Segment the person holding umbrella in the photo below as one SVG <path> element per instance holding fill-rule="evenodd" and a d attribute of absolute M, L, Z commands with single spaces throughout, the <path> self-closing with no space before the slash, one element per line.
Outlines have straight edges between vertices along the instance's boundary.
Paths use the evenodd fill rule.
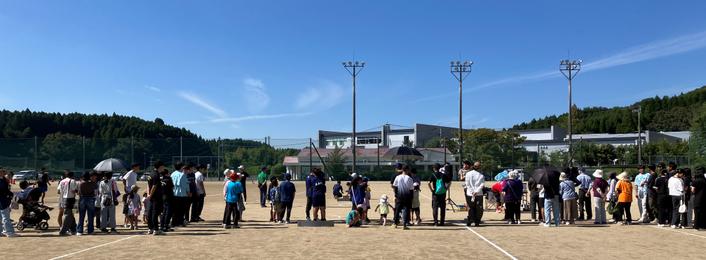
<path fill-rule="evenodd" d="M 545 227 L 550 227 L 552 223 L 552 218 L 554 221 L 554 225 L 558 227 L 560 223 L 559 209 L 560 205 L 559 201 L 561 197 L 559 193 L 560 184 L 559 177 L 559 172 L 550 168 L 543 168 L 535 170 L 534 177 L 538 184 L 542 185 L 544 192 L 544 222 L 542 225 Z"/>

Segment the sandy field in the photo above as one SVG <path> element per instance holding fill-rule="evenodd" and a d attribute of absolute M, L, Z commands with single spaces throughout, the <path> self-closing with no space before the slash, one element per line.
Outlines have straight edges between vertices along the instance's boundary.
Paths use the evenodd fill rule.
<path fill-rule="evenodd" d="M 412 226 L 410 230 L 394 229 L 389 226 L 381 227 L 377 220 L 379 213 L 370 213 L 371 224 L 360 228 L 347 228 L 342 220 L 350 209 L 350 202 L 336 202 L 332 196 L 327 200 L 327 218 L 336 222 L 335 227 L 299 227 L 295 224 L 284 225 L 269 222 L 268 208 L 260 208 L 258 190 L 255 184 L 247 182 L 248 202 L 241 229 L 222 229 L 221 222 L 224 205 L 222 197 L 222 183 L 210 182 L 207 186 L 207 199 L 202 217 L 208 221 L 192 224 L 163 236 L 147 236 L 144 223 L 137 232 L 118 227 L 119 234 L 58 237 L 57 210 L 51 211 L 50 230 L 41 232 L 30 229 L 18 233 L 22 237 L 12 238 L 0 238 L 0 251 L 5 259 L 223 259 L 227 258 L 248 259 L 281 258 L 288 259 L 440 259 L 482 258 L 487 259 L 580 259 L 594 256 L 600 259 L 694 259 L 706 249 L 706 233 L 688 229 L 678 230 L 659 228 L 653 225 L 592 225 L 593 221 L 579 222 L 575 226 L 543 227 L 529 221 L 529 211 L 522 213 L 523 225 L 509 225 L 501 221 L 502 215 L 490 210 L 484 213 L 485 225 L 467 228 L 462 223 L 467 213 L 447 211 L 447 220 L 452 224 L 442 227 L 433 227 L 432 222 L 430 192 L 425 188 L 421 196 L 422 225 Z M 304 182 L 296 182 L 297 193 L 292 214 L 292 222 L 305 219 Z M 372 182 L 373 209 L 381 194 L 393 195 L 388 182 Z M 457 183 L 452 186 L 451 194 L 454 201 L 462 205 L 464 200 Z M 50 206 L 58 206 L 56 194 L 47 194 L 46 201 Z M 638 207 L 633 203 L 633 217 L 637 219 Z M 12 212 L 13 219 L 18 219 L 21 209 Z M 118 225 L 122 224 L 122 216 L 118 216 Z M 138 186 L 145 187 L 147 183 L 141 182 Z M 333 183 L 328 182 L 329 192 Z"/>

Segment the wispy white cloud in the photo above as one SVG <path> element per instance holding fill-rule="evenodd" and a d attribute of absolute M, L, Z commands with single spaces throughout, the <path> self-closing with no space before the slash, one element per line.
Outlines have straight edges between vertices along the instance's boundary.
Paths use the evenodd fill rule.
<path fill-rule="evenodd" d="M 252 115 L 237 117 L 224 117 L 201 121 L 184 121 L 176 123 L 179 125 L 190 125 L 210 123 L 230 123 L 231 127 L 236 128 L 240 126 L 236 123 L 240 123 L 246 121 L 264 120 L 271 119 L 285 118 L 292 117 L 300 117 L 307 116 L 313 114 L 310 112 L 303 113 L 292 113 L 270 114 L 256 115 Z"/>
<path fill-rule="evenodd" d="M 247 104 L 247 109 L 252 113 L 256 113 L 260 112 L 265 109 L 269 105 L 270 101 L 270 96 L 267 94 L 265 84 L 261 80 L 253 78 L 247 78 L 243 80 L 244 90 L 246 95 L 244 99 Z"/>
<path fill-rule="evenodd" d="M 332 107 L 340 103 L 344 94 L 344 90 L 340 85 L 330 81 L 322 81 L 319 86 L 309 88 L 298 96 L 295 103 L 295 108 L 299 110 L 314 110 L 321 111 Z"/>
<path fill-rule="evenodd" d="M 632 47 L 600 59 L 582 64 L 582 73 L 598 70 L 611 68 L 655 59 L 688 52 L 704 48 L 706 47 L 706 31 L 696 33 L 665 40 L 660 40 Z M 501 85 L 508 85 L 522 82 L 546 80 L 552 78 L 562 77 L 559 71 L 553 70 L 517 76 L 512 76 L 489 82 L 484 83 L 477 86 L 464 89 L 464 93 L 480 90 Z M 433 100 L 454 95 L 454 93 L 448 93 L 439 95 L 425 97 L 414 101 L 414 102 Z"/>
<path fill-rule="evenodd" d="M 161 92 L 161 89 L 154 86 L 148 85 L 144 87 L 147 89 L 155 92 Z"/>
<path fill-rule="evenodd" d="M 200 97 L 192 93 L 185 92 L 181 91 L 182 92 L 178 92 L 178 96 L 192 103 L 193 104 L 198 106 L 211 112 L 220 118 L 224 118 L 228 116 L 226 112 Z"/>

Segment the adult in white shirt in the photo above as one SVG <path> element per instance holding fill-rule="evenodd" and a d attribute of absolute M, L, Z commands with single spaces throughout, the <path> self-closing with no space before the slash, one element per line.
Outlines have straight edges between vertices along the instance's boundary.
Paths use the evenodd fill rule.
<path fill-rule="evenodd" d="M 411 168 L 406 164 L 402 169 L 402 174 L 397 175 L 394 180 L 392 186 L 395 191 L 396 195 L 396 204 L 398 205 L 396 213 L 393 219 L 394 223 L 393 227 L 397 227 L 399 223 L 399 214 L 396 214 L 401 211 L 403 218 L 403 229 L 408 229 L 407 225 L 409 224 L 410 220 L 410 211 L 412 206 L 412 202 L 414 189 L 414 181 L 410 175 Z"/>
<path fill-rule="evenodd" d="M 207 172 L 207 167 L 202 164 L 197 166 L 197 170 L 194 176 L 194 180 L 196 188 L 197 197 L 195 199 L 191 213 L 191 221 L 196 222 L 205 221 L 200 217 L 203 209 L 206 194 L 204 185 L 205 175 L 201 172 Z"/>
<path fill-rule="evenodd" d="M 63 216 L 62 224 L 58 235 L 66 235 L 70 232 L 72 235 L 76 235 L 76 222 L 73 213 L 73 208 L 75 204 L 76 200 L 76 194 L 78 191 L 78 185 L 74 179 L 74 173 L 67 170 L 64 174 L 65 178 L 59 183 L 58 188 L 61 198 L 62 202 Z"/>
<path fill-rule="evenodd" d="M 478 226 L 481 222 L 482 215 L 483 209 L 483 192 L 485 179 L 483 174 L 478 171 L 481 166 L 480 162 L 475 162 L 473 166 L 473 170 L 467 172 L 465 177 L 466 191 L 466 203 L 468 207 L 467 227 L 474 223 L 474 226 Z"/>
<path fill-rule="evenodd" d="M 671 227 L 674 228 L 680 227 L 685 229 L 686 218 L 685 214 L 679 213 L 679 208 L 682 202 L 683 197 L 684 193 L 684 183 L 682 179 L 684 174 L 680 168 L 677 173 L 670 178 L 668 182 L 668 186 L 669 194 L 672 200 L 672 216 Z M 683 218 L 681 222 L 680 223 L 680 218 Z"/>
<path fill-rule="evenodd" d="M 140 170 L 140 164 L 135 163 L 131 165 L 131 170 L 129 171 L 124 175 L 120 178 L 123 184 L 124 188 L 125 194 L 129 193 L 132 186 L 136 184 L 137 180 L 137 174 Z"/>

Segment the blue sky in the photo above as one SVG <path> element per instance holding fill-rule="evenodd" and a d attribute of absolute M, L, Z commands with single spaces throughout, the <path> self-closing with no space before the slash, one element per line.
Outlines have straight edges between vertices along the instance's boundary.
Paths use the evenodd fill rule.
<path fill-rule="evenodd" d="M 706 1 L 681 1 L 677 4 L 662 1 L 327 1 L 0 1 L 0 109 L 59 112 L 114 113 L 137 116 L 151 121 L 158 116 L 170 124 L 185 127 L 205 137 L 282 138 L 314 138 L 317 129 L 350 130 L 351 102 L 350 77 L 339 62 L 356 59 L 368 62 L 358 80 L 358 130 L 364 130 L 387 123 L 410 126 L 416 122 L 457 126 L 458 85 L 448 70 L 449 61 L 461 58 L 476 62 L 464 85 L 464 126 L 502 128 L 539 117 L 566 112 L 566 82 L 558 70 L 558 62 L 570 55 L 584 60 L 584 69 L 574 81 L 574 101 L 579 107 L 627 105 L 645 97 L 677 94 L 706 84 L 703 71 L 706 66 Z"/>

